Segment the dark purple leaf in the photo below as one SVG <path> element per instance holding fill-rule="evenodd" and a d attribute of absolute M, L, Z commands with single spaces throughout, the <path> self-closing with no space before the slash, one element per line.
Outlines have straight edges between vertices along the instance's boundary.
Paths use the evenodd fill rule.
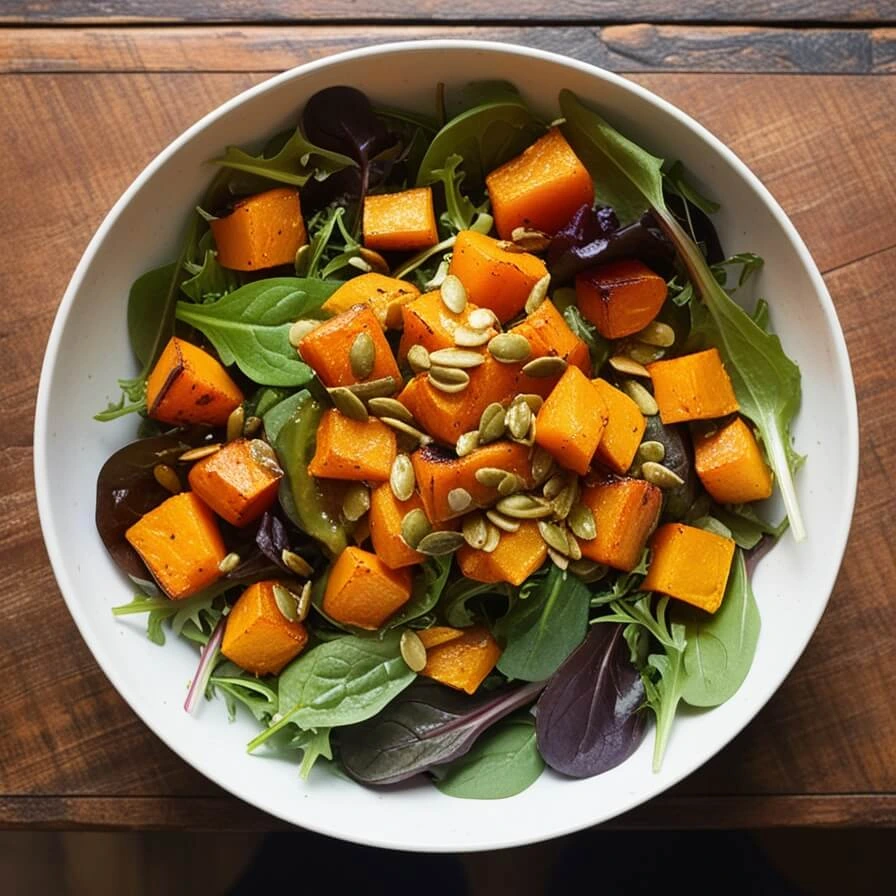
<path fill-rule="evenodd" d="M 701 247 L 708 263 L 712 265 L 722 262 L 726 257 L 721 245 L 716 229 L 708 215 L 692 203 L 688 202 L 687 206 L 695 240 Z M 684 227 L 689 230 L 685 208 L 685 199 L 673 192 L 667 190 L 664 194 L 667 206 Z"/>
<path fill-rule="evenodd" d="M 561 773 L 578 778 L 594 776 L 617 766 L 632 754 L 644 739 L 647 715 L 642 709 L 646 697 L 640 674 L 632 664 L 621 624 L 595 624 L 586 639 L 551 678 L 536 706 L 537 746 L 546 763 Z"/>
<path fill-rule="evenodd" d="M 226 577 L 234 582 L 243 583 L 258 581 L 262 579 L 294 574 L 282 560 L 282 551 L 287 550 L 299 552 L 285 524 L 273 511 L 267 511 L 260 520 L 252 542 L 246 544 L 240 553 L 243 558 L 242 562 Z"/>
<path fill-rule="evenodd" d="M 751 549 L 745 553 L 745 564 L 748 577 L 752 578 L 760 561 L 767 555 L 777 542 L 777 538 L 767 534 L 764 534 L 756 545 Z"/>
<path fill-rule="evenodd" d="M 375 785 L 393 784 L 455 759 L 467 753 L 477 738 L 489 727 L 516 709 L 531 703 L 545 686 L 541 682 L 470 697 L 435 683 L 418 681 L 399 695 L 378 715 L 366 722 L 338 729 L 338 744 L 341 761 L 347 773 L 359 782 Z"/>

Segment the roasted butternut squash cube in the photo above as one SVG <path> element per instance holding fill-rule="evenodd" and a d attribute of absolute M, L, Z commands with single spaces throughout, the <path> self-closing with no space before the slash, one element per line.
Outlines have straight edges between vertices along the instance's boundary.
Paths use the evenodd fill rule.
<path fill-rule="evenodd" d="M 603 337 L 609 339 L 617 339 L 634 334 L 649 324 L 659 312 L 666 298 L 667 288 L 665 280 L 641 262 L 636 260 L 626 259 L 607 263 L 584 271 L 577 276 L 575 286 L 578 305 L 584 317 L 593 323 Z"/>
<path fill-rule="evenodd" d="M 216 426 L 224 424 L 233 410 L 241 404 L 244 398 L 242 392 L 217 359 L 191 343 L 172 336 L 147 379 L 146 403 L 148 415 L 154 419 L 174 425 L 193 423 Z"/>
<path fill-rule="evenodd" d="M 578 367 L 586 374 L 590 374 L 591 366 L 588 346 L 570 328 L 566 321 L 550 300 L 546 300 L 523 321 L 510 331 L 523 336 L 528 340 L 532 348 L 532 357 L 555 356 L 562 358 L 570 365 Z"/>
<path fill-rule="evenodd" d="M 711 349 L 649 364 L 647 368 L 652 378 L 654 394 L 662 422 L 666 424 L 723 417 L 738 410 L 739 406 L 730 379 L 717 349 Z"/>
<path fill-rule="evenodd" d="M 322 416 L 317 432 L 315 452 L 308 468 L 310 474 L 319 478 L 376 482 L 383 482 L 389 479 L 391 468 L 397 452 L 397 442 L 394 430 L 373 416 L 364 422 L 353 420 L 334 409 L 328 409 Z"/>
<path fill-rule="evenodd" d="M 374 272 L 370 272 L 352 278 L 339 287 L 323 304 L 323 310 L 333 315 L 347 311 L 355 305 L 368 305 L 374 313 L 384 329 L 400 329 L 402 325 L 401 306 L 421 295 L 419 289 L 410 282 Z"/>
<path fill-rule="evenodd" d="M 498 546 L 490 553 L 464 545 L 457 551 L 457 559 L 461 570 L 467 578 L 486 583 L 507 582 L 517 587 L 541 567 L 547 556 L 546 545 L 538 530 L 537 523 L 530 521 L 523 521 L 516 533 L 502 532 Z"/>
<path fill-rule="evenodd" d="M 427 662 L 420 674 L 455 689 L 472 695 L 494 668 L 501 654 L 501 649 L 489 631 L 482 625 L 462 630 L 460 636 L 436 643 L 427 648 Z M 425 639 L 426 633 L 420 632 L 421 639 Z"/>
<path fill-rule="evenodd" d="M 627 395 L 603 379 L 591 380 L 606 404 L 608 411 L 608 421 L 593 460 L 600 463 L 613 472 L 623 474 L 628 470 L 632 463 L 646 428 L 646 420 L 635 402 Z"/>
<path fill-rule="evenodd" d="M 714 432 L 694 435 L 695 467 L 702 484 L 717 503 L 743 503 L 760 500 L 770 497 L 773 486 L 772 474 L 750 427 L 738 416 Z"/>
<path fill-rule="evenodd" d="M 502 323 L 511 319 L 522 311 L 534 285 L 547 274 L 547 268 L 541 259 L 532 254 L 508 251 L 502 248 L 498 240 L 475 231 L 462 231 L 457 235 L 448 272 L 459 278 L 466 289 L 469 301 L 478 306 L 491 309 Z"/>
<path fill-rule="evenodd" d="M 447 642 L 461 638 L 464 634 L 464 630 L 445 626 L 435 626 L 418 631 L 417 634 L 424 646 L 427 650 Z"/>
<path fill-rule="evenodd" d="M 429 248 L 439 241 L 431 187 L 422 187 L 395 193 L 365 196 L 363 214 L 364 246 L 375 250 L 394 251 L 408 251 Z"/>
<path fill-rule="evenodd" d="M 630 571 L 637 566 L 649 536 L 657 524 L 662 507 L 662 494 L 659 488 L 640 479 L 612 479 L 585 487 L 579 500 L 593 512 L 597 534 L 594 539 L 579 541 L 583 556 L 594 561 L 622 571 Z"/>
<path fill-rule="evenodd" d="M 718 609 L 724 596 L 735 548 L 733 540 L 704 530 L 678 523 L 668 523 L 658 528 L 650 541 L 651 556 L 648 573 L 642 585 L 643 590 L 661 592 L 711 613 Z"/>
<path fill-rule="evenodd" d="M 299 191 L 294 188 L 284 187 L 267 191 L 237 202 L 229 215 L 210 221 L 210 226 L 215 242 L 219 262 L 223 267 L 243 271 L 255 271 L 286 264 L 293 264 L 298 249 L 307 243 L 307 234 L 300 203 Z"/>
<path fill-rule="evenodd" d="M 360 381 L 353 372 L 350 360 L 350 352 L 355 339 L 362 333 L 368 334 L 373 342 L 374 354 L 374 364 L 368 380 L 392 376 L 400 383 L 400 373 L 393 353 L 375 313 L 369 305 L 356 305 L 324 322 L 309 333 L 300 341 L 299 350 L 303 360 L 313 369 L 325 386 L 332 387 L 352 385 Z"/>
<path fill-rule="evenodd" d="M 410 571 L 406 569 L 391 569 L 374 554 L 357 547 L 348 547 L 339 556 L 332 567 L 327 582 L 323 603 L 323 610 L 326 615 L 340 623 L 370 630 L 377 630 L 410 599 L 412 581 Z"/>
<path fill-rule="evenodd" d="M 485 178 L 497 230 L 502 239 L 510 239 L 514 229 L 523 226 L 537 229 L 552 235 L 562 227 L 582 205 L 592 205 L 594 198 L 594 190 L 591 176 L 558 129 L 554 127 L 521 154 L 493 171 Z"/>
<path fill-rule="evenodd" d="M 369 515 L 370 533 L 374 552 L 389 568 L 396 569 L 420 563 L 425 559 L 424 555 L 413 549 L 405 542 L 401 535 L 401 527 L 404 517 L 414 509 L 424 509 L 423 502 L 416 492 L 407 501 L 401 501 L 396 498 L 389 483 L 384 483 L 372 491 Z"/>
<path fill-rule="evenodd" d="M 246 671 L 256 675 L 276 675 L 305 648 L 308 640 L 307 630 L 301 622 L 292 621 L 285 617 L 277 606 L 273 591 L 276 581 L 262 581 L 250 585 L 241 595 L 231 609 L 227 619 L 221 650 L 226 657 Z"/>
<path fill-rule="evenodd" d="M 126 531 L 126 539 L 139 554 L 160 587 L 173 600 L 189 597 L 217 580 L 222 576 L 219 565 L 227 553 L 215 515 L 194 492 L 185 492 L 171 497 L 146 514 Z"/>
<path fill-rule="evenodd" d="M 477 306 L 469 302 L 463 312 L 456 313 L 449 310 L 442 299 L 439 291 L 433 291 L 424 294 L 404 304 L 401 309 L 403 330 L 399 348 L 399 359 L 403 361 L 412 345 L 420 344 L 430 352 L 455 346 L 454 338 L 457 327 L 468 324 L 469 316 Z"/>

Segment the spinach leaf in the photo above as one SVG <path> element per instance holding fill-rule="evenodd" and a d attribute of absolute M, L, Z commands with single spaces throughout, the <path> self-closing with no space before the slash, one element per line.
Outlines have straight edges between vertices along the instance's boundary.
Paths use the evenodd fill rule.
<path fill-rule="evenodd" d="M 245 375 L 259 384 L 277 386 L 301 386 L 310 380 L 313 374 L 310 368 L 300 360 L 288 337 L 290 327 L 298 318 L 318 316 L 322 304 L 340 284 L 326 281 L 296 278 L 271 278 L 247 284 L 213 302 L 200 305 L 189 302 L 177 302 L 177 318 L 199 330 L 211 341 L 225 366 L 236 363 Z"/>
<path fill-rule="evenodd" d="M 346 771 L 352 778 L 366 784 L 383 785 L 399 782 L 466 754 L 480 735 L 492 725 L 515 710 L 531 703 L 544 686 L 540 683 L 470 696 L 429 681 L 418 681 L 401 694 L 378 715 L 362 724 L 341 728 L 338 733 L 339 756 Z"/>
<path fill-rule="evenodd" d="M 645 691 L 639 671 L 632 664 L 623 625 L 593 626 L 588 636 L 551 678 L 536 707 L 538 748 L 548 765 L 561 773 L 578 778 L 594 776 L 617 766 L 635 751 L 645 736 L 646 715 L 643 711 Z"/>
<path fill-rule="evenodd" d="M 564 319 L 574 334 L 588 346 L 592 369 L 595 374 L 599 371 L 609 357 L 611 349 L 611 343 L 602 336 L 591 322 L 586 320 L 576 305 L 568 305 L 562 312 Z"/>
<path fill-rule="evenodd" d="M 501 799 L 510 797 L 522 792 L 534 783 L 542 773 L 545 763 L 538 751 L 534 721 L 530 716 L 512 716 L 497 724 L 473 746 L 466 755 L 446 765 L 434 768 L 435 785 L 441 792 L 449 796 L 468 799 Z"/>
<path fill-rule="evenodd" d="M 547 573 L 530 579 L 532 586 L 524 599 L 518 599 L 495 629 L 506 645 L 497 665 L 498 670 L 509 678 L 527 681 L 542 681 L 550 677 L 586 636 L 590 594 L 587 587 L 577 578 L 551 564 Z"/>
<path fill-rule="evenodd" d="M 414 577 L 410 599 L 397 613 L 385 623 L 384 632 L 412 622 L 430 612 L 438 603 L 446 584 L 452 565 L 452 556 L 432 557 L 417 571 Z"/>
<path fill-rule="evenodd" d="M 798 458 L 791 445 L 789 428 L 800 402 L 800 373 L 795 363 L 786 356 L 777 337 L 766 332 L 728 296 L 716 280 L 698 246 L 689 238 L 667 206 L 663 195 L 661 161 L 618 133 L 598 115 L 580 103 L 569 90 L 560 93 L 560 105 L 566 120 L 563 130 L 574 149 L 589 168 L 595 180 L 612 186 L 618 200 L 610 203 L 619 212 L 619 201 L 649 206 L 676 249 L 690 279 L 712 318 L 713 342 L 723 357 L 743 414 L 752 420 L 759 430 L 779 485 L 795 539 L 800 542 L 806 535 L 797 500 L 792 473 Z"/>

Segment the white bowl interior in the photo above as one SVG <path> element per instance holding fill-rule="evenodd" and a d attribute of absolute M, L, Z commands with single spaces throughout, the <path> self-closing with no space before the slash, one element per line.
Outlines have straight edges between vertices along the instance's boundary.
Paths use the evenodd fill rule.
<path fill-rule="evenodd" d="M 802 242 L 771 197 L 730 152 L 682 113 L 623 79 L 566 59 L 521 48 L 460 42 L 389 46 L 348 53 L 286 73 L 225 104 L 178 139 L 143 172 L 111 212 L 87 250 L 63 300 L 48 346 L 41 382 L 35 436 L 36 483 L 43 530 L 59 585 L 83 636 L 112 683 L 147 724 L 189 763 L 242 799 L 295 824 L 357 842 L 404 849 L 446 851 L 499 848 L 548 838 L 604 821 L 660 793 L 719 751 L 757 712 L 779 686 L 803 650 L 828 600 L 844 549 L 854 500 L 857 465 L 857 431 L 854 390 L 843 338 L 829 296 Z M 810 539 L 798 546 L 788 534 L 762 563 L 753 582 L 764 625 L 752 671 L 739 693 L 721 708 L 678 717 L 661 774 L 651 773 L 652 733 L 631 760 L 603 776 L 574 782 L 547 771 L 532 789 L 508 801 L 474 802 L 447 798 L 425 783 L 383 791 L 368 790 L 318 768 L 302 783 L 295 766 L 281 760 L 247 756 L 244 745 L 258 731 L 254 720 L 242 716 L 229 724 L 222 702 L 204 703 L 195 718 L 182 711 L 185 688 L 197 661 L 194 650 L 172 637 L 163 649 L 145 639 L 143 617 L 113 618 L 109 609 L 130 599 L 131 589 L 108 557 L 93 527 L 95 476 L 107 457 L 136 434 L 133 418 L 101 425 L 91 418 L 112 396 L 115 379 L 136 368 L 127 343 L 125 315 L 129 285 L 140 273 L 175 256 L 185 217 L 214 172 L 208 163 L 226 144 L 251 144 L 295 122 L 304 101 L 317 90 L 336 83 L 360 86 L 375 100 L 395 106 L 429 108 L 437 81 L 456 86 L 480 78 L 512 81 L 547 119 L 557 115 L 557 91 L 568 87 L 603 111 L 616 126 L 657 154 L 682 159 L 702 187 L 725 204 L 716 221 L 726 252 L 753 250 L 767 259 L 756 290 L 770 301 L 773 325 L 803 372 L 803 404 L 795 431 L 796 447 L 810 456 L 797 481 Z"/>

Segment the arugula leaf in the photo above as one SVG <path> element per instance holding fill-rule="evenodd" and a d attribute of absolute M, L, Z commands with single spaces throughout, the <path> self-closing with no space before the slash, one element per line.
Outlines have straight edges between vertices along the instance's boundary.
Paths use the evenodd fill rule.
<path fill-rule="evenodd" d="M 489 230 L 493 219 L 486 214 L 489 206 L 488 198 L 478 208 L 462 193 L 460 187 L 467 173 L 459 169 L 464 160 L 460 155 L 452 154 L 445 160 L 444 166 L 431 171 L 431 183 L 439 182 L 443 185 L 447 210 L 441 217 L 442 224 L 452 233 L 470 229 L 477 215 L 486 215 L 489 220 Z"/>
<path fill-rule="evenodd" d="M 182 282 L 180 288 L 194 302 L 201 303 L 217 299 L 233 291 L 239 287 L 239 279 L 236 273 L 220 265 L 217 259 L 217 253 L 211 249 L 205 249 L 202 265 L 198 265 L 188 262 L 185 266 L 187 270 L 192 276 Z"/>
<path fill-rule="evenodd" d="M 237 702 L 242 703 L 258 721 L 266 723 L 277 711 L 278 703 L 275 687 L 265 681 L 253 676 L 246 675 L 234 663 L 224 662 L 217 667 L 209 680 L 210 689 L 214 692 L 221 691 L 224 697 L 230 719 L 234 720 Z"/>
<path fill-rule="evenodd" d="M 687 202 L 692 204 L 708 215 L 718 212 L 721 207 L 719 203 L 699 193 L 687 179 L 684 166 L 680 160 L 676 160 L 663 171 L 663 176 L 667 185 L 684 200 L 686 200 L 685 207 L 687 211 Z"/>
<path fill-rule="evenodd" d="M 301 386 L 310 380 L 313 374 L 310 368 L 300 360 L 288 337 L 290 327 L 297 319 L 319 315 L 321 305 L 338 287 L 339 283 L 299 278 L 271 278 L 247 284 L 214 302 L 200 305 L 189 302 L 177 302 L 177 318 L 199 330 L 211 341 L 225 366 L 236 363 L 245 375 L 259 384 L 275 386 Z"/>
<path fill-rule="evenodd" d="M 534 719 L 529 714 L 510 717 L 497 724 L 473 746 L 466 755 L 446 765 L 432 769 L 436 787 L 447 796 L 469 799 L 503 799 L 521 793 L 536 781 L 543 771 L 545 764 L 537 748 Z"/>
<path fill-rule="evenodd" d="M 332 760 L 333 756 L 330 740 L 331 728 L 327 727 L 321 727 L 308 731 L 302 731 L 291 741 L 290 746 L 303 750 L 303 758 L 300 768 L 301 777 L 306 780 L 314 764 L 321 757 L 327 760 Z"/>
<path fill-rule="evenodd" d="M 589 168 L 595 181 L 612 188 L 618 197 L 610 202 L 622 219 L 619 202 L 628 203 L 628 208 L 648 205 L 672 242 L 712 320 L 713 343 L 720 351 L 731 379 L 742 413 L 753 421 L 759 429 L 779 485 L 795 539 L 800 542 L 806 535 L 795 492 L 792 469 L 798 457 L 791 446 L 789 428 L 800 402 L 800 374 L 797 365 L 785 355 L 777 336 L 766 333 L 725 292 L 717 282 L 699 248 L 688 236 L 666 206 L 662 183 L 661 161 L 624 137 L 594 112 L 586 107 L 568 89 L 560 92 L 560 107 L 566 119 L 563 129 L 574 150 Z"/>
<path fill-rule="evenodd" d="M 405 625 L 429 613 L 438 603 L 446 584 L 452 565 L 452 555 L 430 558 L 419 570 L 414 577 L 411 595 L 406 604 L 386 622 L 383 632 Z"/>
<path fill-rule="evenodd" d="M 480 583 L 462 576 L 445 589 L 441 610 L 448 625 L 457 628 L 469 627 L 475 624 L 476 617 L 467 604 L 475 597 L 500 597 L 509 603 L 512 595 L 511 587 L 505 583 Z"/>
<path fill-rule="evenodd" d="M 574 334 L 588 346 L 592 368 L 595 373 L 600 370 L 609 357 L 611 349 L 610 342 L 601 335 L 593 324 L 586 320 L 576 305 L 568 305 L 562 312 L 564 319 Z"/>

